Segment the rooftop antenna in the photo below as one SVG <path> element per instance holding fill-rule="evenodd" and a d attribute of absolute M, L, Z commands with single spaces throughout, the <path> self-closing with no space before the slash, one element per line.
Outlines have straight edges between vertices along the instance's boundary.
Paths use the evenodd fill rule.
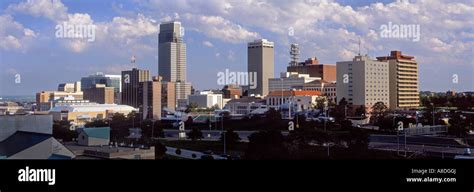
<path fill-rule="evenodd" d="M 299 59 L 300 50 L 299 49 L 299 45 L 297 44 L 291 44 L 290 53 L 291 57 L 290 66 L 294 66 L 298 65 Z"/>
<path fill-rule="evenodd" d="M 360 57 L 361 55 L 361 40 L 359 36 L 358 47 L 359 47 L 358 54 Z"/>

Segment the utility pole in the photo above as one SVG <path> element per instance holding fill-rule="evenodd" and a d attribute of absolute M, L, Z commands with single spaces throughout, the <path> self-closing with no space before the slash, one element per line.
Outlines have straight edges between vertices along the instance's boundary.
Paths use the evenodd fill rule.
<path fill-rule="evenodd" d="M 224 152 L 225 156 L 227 154 L 226 151 L 226 132 L 224 132 L 224 126 L 223 122 L 224 120 L 224 116 L 222 113 L 221 118 L 221 125 L 223 134 L 224 148 Z"/>
<path fill-rule="evenodd" d="M 432 109 L 432 124 L 434 127 L 435 123 L 435 110 L 434 103 L 431 103 L 433 111 Z"/>

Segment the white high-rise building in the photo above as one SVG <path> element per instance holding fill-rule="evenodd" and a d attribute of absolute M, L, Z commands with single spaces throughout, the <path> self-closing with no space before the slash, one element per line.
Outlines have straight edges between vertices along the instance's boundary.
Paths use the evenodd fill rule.
<path fill-rule="evenodd" d="M 378 102 L 382 102 L 389 108 L 389 98 L 390 94 L 389 83 L 389 67 L 388 62 L 373 60 L 366 56 L 359 56 L 354 57 L 352 61 L 337 62 L 337 103 L 343 98 L 347 101 L 349 105 L 358 106 L 365 106 L 368 112 L 374 104 Z"/>

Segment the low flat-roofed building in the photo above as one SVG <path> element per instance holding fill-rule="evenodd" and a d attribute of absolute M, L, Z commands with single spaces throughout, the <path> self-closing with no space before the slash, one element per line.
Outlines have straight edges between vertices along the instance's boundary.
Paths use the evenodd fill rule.
<path fill-rule="evenodd" d="M 252 111 L 260 108 L 265 105 L 265 100 L 260 98 L 254 97 L 243 97 L 239 99 L 233 99 L 227 102 L 227 103 L 224 108 L 224 110 L 228 110 L 231 114 L 242 115 L 249 115 Z"/>
<path fill-rule="evenodd" d="M 56 102 L 60 100 L 73 100 L 78 101 L 83 100 L 83 92 L 74 92 L 54 91 L 43 91 L 36 94 L 36 97 L 37 111 L 47 111 L 54 107 Z"/>
<path fill-rule="evenodd" d="M 79 133 L 77 140 L 79 145 L 92 146 L 94 146 L 109 145 L 110 139 L 110 127 L 99 127 L 95 128 L 82 128 Z"/>
<path fill-rule="evenodd" d="M 299 90 L 303 90 L 320 91 L 322 96 L 324 96 L 328 98 L 328 99 L 332 99 L 336 98 L 337 90 L 337 86 L 335 82 L 330 82 L 322 80 L 316 80 L 308 83 L 306 83 L 302 86 L 295 86 L 292 88 Z"/>
<path fill-rule="evenodd" d="M 223 95 L 221 94 L 216 94 L 210 91 L 204 91 L 193 95 L 188 96 L 189 99 L 188 100 L 189 104 L 193 103 L 197 104 L 198 108 L 211 108 L 215 106 L 219 107 L 218 108 L 218 109 L 222 109 L 223 105 Z"/>
<path fill-rule="evenodd" d="M 0 115 L 12 114 L 24 112 L 24 108 L 23 107 L 18 105 L 18 103 L 14 102 L 0 102 Z"/>
<path fill-rule="evenodd" d="M 81 146 L 74 142 L 70 142 L 65 144 L 75 155 L 79 159 L 155 159 L 155 148 L 152 146 L 148 148 L 143 148 L 124 146 L 114 146 L 110 145 L 102 146 Z"/>
<path fill-rule="evenodd" d="M 288 91 L 274 91 L 269 93 L 266 98 L 266 102 L 268 107 L 273 107 L 271 108 L 279 109 L 284 105 L 291 103 L 291 105 L 297 107 L 296 111 L 309 110 L 316 104 L 316 98 L 322 95 L 320 91 L 298 90 L 290 90 Z"/>
<path fill-rule="evenodd" d="M 52 114 L 54 120 L 66 120 L 71 121 L 74 127 L 82 126 L 86 123 L 92 121 L 96 119 L 104 119 L 109 118 L 114 115 L 112 114 L 119 113 L 127 115 L 133 111 L 138 111 L 138 109 L 126 105 L 108 104 L 87 103 L 83 104 L 77 104 L 58 106 L 55 107 L 50 110 L 50 114 Z"/>
<path fill-rule="evenodd" d="M 269 90 L 270 92 L 280 90 L 290 90 L 293 88 L 291 87 L 300 86 L 304 86 L 304 84 L 317 80 L 321 80 L 321 78 L 317 77 L 312 77 L 311 78 L 309 74 L 302 74 L 294 72 L 285 72 L 281 73 L 280 78 L 272 78 L 268 80 L 269 82 Z"/>

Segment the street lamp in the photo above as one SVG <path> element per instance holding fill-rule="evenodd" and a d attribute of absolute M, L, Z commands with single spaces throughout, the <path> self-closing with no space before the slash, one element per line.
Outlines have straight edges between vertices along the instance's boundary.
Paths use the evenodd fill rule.
<path fill-rule="evenodd" d="M 221 129 L 223 134 L 223 138 L 224 144 L 223 143 L 224 149 L 224 155 L 228 154 L 226 152 L 226 133 L 224 131 L 224 123 L 223 125 L 224 118 L 224 114 L 221 114 Z"/>
<path fill-rule="evenodd" d="M 344 118 L 347 119 L 347 105 L 344 105 L 344 110 L 345 114 Z"/>
<path fill-rule="evenodd" d="M 395 128 L 397 132 L 397 155 L 401 155 L 399 153 L 400 148 L 399 135 L 400 130 L 398 128 L 397 124 L 395 124 L 395 120 L 397 116 L 394 116 L 393 118 L 392 125 L 396 127 Z"/>
<path fill-rule="evenodd" d="M 432 124 L 434 127 L 435 123 L 435 117 L 434 113 L 435 115 L 435 110 L 434 103 L 430 103 L 432 107 L 432 122 L 433 122 Z"/>
<path fill-rule="evenodd" d="M 326 119 L 324 121 L 324 129 L 326 132 L 326 125 L 328 118 L 328 102 L 326 99 L 324 102 L 324 109 L 326 112 L 325 111 L 326 115 Z"/>
<path fill-rule="evenodd" d="M 283 86 L 283 78 L 280 78 L 281 82 L 281 99 L 280 106 L 280 110 L 281 112 L 281 107 L 283 103 L 283 89 L 284 91 Z"/>
<path fill-rule="evenodd" d="M 156 122 L 156 121 L 154 118 L 152 121 L 152 136 L 151 137 L 153 142 L 154 138 L 154 129 Z"/>
<path fill-rule="evenodd" d="M 208 138 L 211 138 L 211 129 L 212 125 L 211 120 L 212 114 L 211 116 L 211 111 L 209 111 L 209 119 L 208 117 L 209 121 L 209 131 Z"/>

